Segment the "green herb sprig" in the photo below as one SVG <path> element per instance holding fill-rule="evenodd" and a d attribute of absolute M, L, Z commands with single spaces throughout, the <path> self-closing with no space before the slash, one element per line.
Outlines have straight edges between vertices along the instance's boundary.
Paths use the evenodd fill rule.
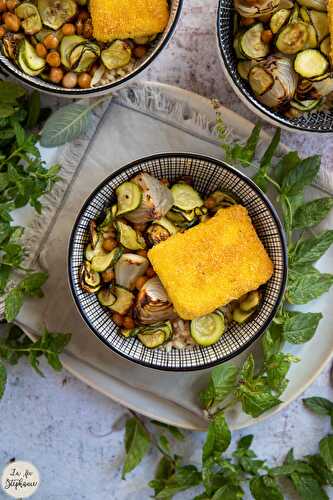
<path fill-rule="evenodd" d="M 40 214 L 42 210 L 41 197 L 50 191 L 59 178 L 60 165 L 54 165 L 48 169 L 42 160 L 37 144 L 40 137 L 39 132 L 42 124 L 49 114 L 49 110 L 41 108 L 40 97 L 37 92 L 28 93 L 24 88 L 10 81 L 0 81 L 0 295 L 5 294 L 5 318 L 9 323 L 15 319 L 27 297 L 39 297 L 43 295 L 42 288 L 48 276 L 46 272 L 37 272 L 23 267 L 25 252 L 21 239 L 25 228 L 13 224 L 13 210 L 30 205 Z M 9 325 L 0 338 L 0 399 L 3 395 L 7 379 L 5 363 L 16 364 L 20 358 L 26 357 L 31 366 L 40 374 L 39 359 L 43 355 L 51 367 L 56 370 L 61 370 L 60 354 L 69 341 L 70 334 L 50 333 L 46 328 L 37 342 L 33 343 L 18 326 Z M 20 282 L 8 291 L 8 282 L 17 271 L 20 276 Z"/>
<path fill-rule="evenodd" d="M 157 436 L 139 416 L 132 412 L 132 417 L 126 422 L 125 441 L 126 456 L 123 471 L 123 477 L 137 467 L 153 446 L 162 455 L 156 467 L 154 479 L 149 482 L 149 486 L 154 490 L 154 498 L 170 500 L 178 493 L 201 485 L 203 491 L 192 500 L 239 500 L 244 498 L 246 485 L 255 500 L 284 500 L 283 488 L 292 486 L 295 492 L 304 500 L 329 500 L 324 486 L 333 486 L 333 434 L 329 434 L 320 440 L 317 453 L 299 459 L 295 458 L 293 449 L 289 450 L 282 465 L 270 466 L 267 461 L 258 457 L 251 447 L 253 442 L 253 435 L 243 436 L 238 442 L 235 450 L 226 454 L 232 442 L 231 434 L 223 412 L 219 411 L 211 418 L 202 450 L 201 467 L 191 464 L 184 464 L 182 457 L 172 453 L 169 441 L 165 435 Z M 321 416 L 329 416 L 332 423 L 333 403 L 325 398 L 313 397 L 302 400 L 306 408 Z M 181 432 L 174 427 L 164 426 L 175 438 Z M 165 446 L 159 446 L 162 438 Z"/>

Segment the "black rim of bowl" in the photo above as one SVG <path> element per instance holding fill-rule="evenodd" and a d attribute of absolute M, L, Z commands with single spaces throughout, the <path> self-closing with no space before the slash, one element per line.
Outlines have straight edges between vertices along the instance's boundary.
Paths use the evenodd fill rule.
<path fill-rule="evenodd" d="M 279 217 L 275 208 L 269 199 L 252 180 L 232 166 L 216 158 L 205 155 L 190 153 L 159 153 L 135 160 L 117 170 L 101 182 L 88 197 L 77 216 L 70 236 L 68 254 L 68 273 L 71 292 L 81 316 L 89 328 L 97 337 L 101 341 L 116 354 L 132 362 L 146 367 L 163 371 L 184 372 L 201 370 L 215 366 L 225 362 L 235 357 L 243 352 L 251 345 L 265 332 L 275 315 L 284 294 L 287 277 L 287 246 L 286 237 Z M 152 365 L 140 360 L 134 359 L 115 348 L 92 326 L 82 307 L 76 294 L 73 277 L 72 255 L 73 251 L 75 235 L 75 230 L 81 218 L 98 192 L 106 185 L 121 173 L 141 163 L 149 161 L 169 157 L 199 159 L 213 163 L 218 168 L 223 168 L 237 175 L 250 186 L 263 201 L 269 209 L 277 227 L 281 243 L 283 267 L 283 274 L 281 288 L 274 306 L 268 318 L 249 341 L 239 348 L 222 359 L 192 367 L 169 367 L 158 365 Z"/>
<path fill-rule="evenodd" d="M 101 93 L 106 93 L 112 89 L 126 85 L 131 80 L 137 76 L 156 60 L 156 59 L 169 42 L 174 33 L 181 14 L 183 4 L 183 0 L 179 0 L 176 13 L 173 21 L 162 43 L 146 61 L 136 69 L 122 78 L 111 83 L 88 89 L 65 90 L 49 84 L 51 86 L 47 87 L 39 83 L 38 77 L 26 78 L 20 68 L 15 69 L 15 65 L 4 56 L 1 53 L 0 62 L 0 69 L 33 88 L 45 92 L 66 97 L 79 97 L 88 95 L 94 97 L 94 94 Z"/>
<path fill-rule="evenodd" d="M 220 54 L 226 71 L 236 87 L 250 107 L 253 107 L 270 120 L 290 130 L 298 131 L 324 133 L 333 133 L 333 111 L 321 111 L 302 115 L 296 119 L 289 119 L 285 117 L 280 113 L 272 110 L 260 103 L 249 88 L 245 81 L 240 78 L 237 71 L 237 62 L 232 43 L 233 41 L 233 19 L 234 9 L 227 4 L 231 3 L 233 6 L 233 0 L 219 0 L 217 15 L 217 35 Z M 223 30 L 226 30 L 227 44 L 224 39 Z"/>

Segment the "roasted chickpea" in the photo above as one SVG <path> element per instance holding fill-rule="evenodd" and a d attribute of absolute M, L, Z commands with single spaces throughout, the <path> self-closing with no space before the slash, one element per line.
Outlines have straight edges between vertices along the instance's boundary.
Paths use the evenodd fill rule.
<path fill-rule="evenodd" d="M 43 42 L 46 48 L 49 49 L 55 49 L 58 47 L 59 43 L 59 41 L 56 35 L 51 33 L 50 32 L 43 40 Z"/>
<path fill-rule="evenodd" d="M 135 327 L 135 323 L 133 319 L 129 316 L 125 316 L 123 320 L 123 327 L 130 330 L 134 328 Z"/>
<path fill-rule="evenodd" d="M 118 244 L 116 240 L 112 238 L 108 238 L 103 241 L 103 245 L 102 245 L 104 250 L 108 252 L 112 251 L 112 250 L 118 246 Z"/>
<path fill-rule="evenodd" d="M 17 0 L 8 0 L 6 1 L 7 9 L 11 11 L 12 11 L 16 8 L 18 3 Z"/>
<path fill-rule="evenodd" d="M 38 56 L 42 58 L 46 58 L 47 54 L 47 50 L 44 44 L 42 43 L 37 43 L 37 45 L 35 47 L 36 52 Z"/>
<path fill-rule="evenodd" d="M 141 276 L 137 278 L 135 282 L 135 289 L 136 287 L 139 291 L 141 289 L 148 279 L 146 276 Z"/>
<path fill-rule="evenodd" d="M 143 257 L 147 257 L 147 250 L 141 250 L 137 251 L 137 254 Z"/>
<path fill-rule="evenodd" d="M 263 43 L 269 43 L 271 42 L 273 38 L 273 34 L 271 30 L 264 30 L 261 34 L 261 39 Z"/>
<path fill-rule="evenodd" d="M 146 272 L 146 276 L 149 278 L 151 278 L 155 276 L 156 274 L 156 273 L 153 268 L 152 266 L 149 266 Z"/>
<path fill-rule="evenodd" d="M 83 37 L 87 38 L 88 39 L 92 38 L 93 34 L 93 28 L 92 21 L 93 20 L 89 19 L 84 23 L 83 27 L 83 31 L 82 33 Z"/>
<path fill-rule="evenodd" d="M 102 273 L 102 278 L 104 282 L 111 282 L 113 280 L 114 276 L 114 271 L 110 268 L 103 272 Z"/>
<path fill-rule="evenodd" d="M 61 64 L 60 54 L 56 51 L 52 51 L 47 54 L 46 61 L 51 67 L 59 67 Z"/>
<path fill-rule="evenodd" d="M 77 83 L 77 77 L 76 73 L 72 72 L 68 72 L 63 78 L 62 83 L 65 88 L 72 88 L 76 87 Z"/>
<path fill-rule="evenodd" d="M 140 232 L 144 232 L 147 226 L 147 224 L 145 223 L 135 223 L 137 224 L 133 224 L 133 226 L 135 230 L 136 231 Z"/>
<path fill-rule="evenodd" d="M 5 24 L 5 27 L 10 31 L 14 32 L 18 32 L 20 28 L 20 19 L 15 14 L 10 12 L 5 12 L 7 13 L 3 14 L 3 20 Z"/>
<path fill-rule="evenodd" d="M 53 67 L 52 67 L 50 71 L 50 78 L 51 82 L 57 84 L 61 82 L 64 76 L 63 70 L 61 68 Z"/>
<path fill-rule="evenodd" d="M 89 88 L 91 83 L 91 79 L 92 79 L 89 73 L 81 73 L 78 78 L 78 84 L 81 89 Z"/>
<path fill-rule="evenodd" d="M 138 46 L 134 48 L 133 53 L 135 57 L 139 59 L 143 57 L 144 57 L 147 52 L 147 50 L 145 46 Z"/>
<path fill-rule="evenodd" d="M 0 26 L 0 39 L 4 37 L 6 33 L 6 28 L 4 26 Z"/>
<path fill-rule="evenodd" d="M 114 313 L 112 316 L 112 319 L 117 326 L 122 327 L 123 325 L 123 319 L 124 319 L 122 315 L 118 313 Z"/>
<path fill-rule="evenodd" d="M 211 196 L 209 197 L 205 200 L 204 205 L 207 209 L 211 209 L 215 207 L 216 203 L 214 198 Z"/>
<path fill-rule="evenodd" d="M 7 11 L 7 5 L 5 0 L 0 0 L 0 12 L 4 12 Z"/>
<path fill-rule="evenodd" d="M 240 23 L 240 25 L 244 26 L 248 26 L 252 25 L 255 21 L 255 18 L 247 17 L 249 18 L 241 18 Z"/>
<path fill-rule="evenodd" d="M 76 31 L 75 25 L 71 23 L 67 23 L 63 25 L 62 30 L 62 31 L 65 36 L 74 35 Z"/>

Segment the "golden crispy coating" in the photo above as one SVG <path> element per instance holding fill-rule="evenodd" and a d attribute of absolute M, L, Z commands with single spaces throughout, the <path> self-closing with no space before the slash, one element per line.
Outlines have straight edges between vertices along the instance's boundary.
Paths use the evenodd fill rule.
<path fill-rule="evenodd" d="M 332 65 L 333 63 L 333 0 L 328 0 L 328 6 L 327 4 L 328 12 L 329 27 L 330 35 L 331 46 L 330 55 L 330 61 Z"/>
<path fill-rule="evenodd" d="M 90 8 L 94 32 L 94 36 L 98 41 L 105 42 L 117 39 L 135 38 L 138 37 L 152 35 L 162 32 L 166 27 L 169 17 L 169 12 L 167 0 L 90 0 Z"/>
<path fill-rule="evenodd" d="M 153 247 L 148 253 L 148 257 L 162 282 L 179 316 L 184 319 L 192 319 L 210 313 L 220 306 L 224 305 L 267 282 L 273 273 L 273 265 L 262 243 L 256 233 L 246 209 L 238 204 L 234 206 L 220 210 L 214 217 L 183 233 L 179 233 Z"/>

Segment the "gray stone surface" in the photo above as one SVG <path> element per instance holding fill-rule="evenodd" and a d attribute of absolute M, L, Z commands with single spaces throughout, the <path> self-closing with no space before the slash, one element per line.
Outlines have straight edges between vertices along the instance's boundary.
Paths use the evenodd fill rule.
<path fill-rule="evenodd" d="M 120 479 L 120 471 L 123 458 L 123 416 L 126 410 L 65 373 L 58 375 L 45 368 L 46 378 L 39 378 L 24 361 L 17 367 L 9 368 L 9 381 L 6 393 L 0 405 L 1 410 L 0 429 L 0 471 L 12 457 L 33 462 L 41 473 L 41 486 L 33 498 L 40 500 L 147 500 L 152 492 L 145 485 L 151 477 L 157 457 L 153 452 L 146 458 L 140 468 L 129 476 L 125 482 Z M 180 86 L 210 97 L 218 97 L 222 103 L 252 120 L 256 118 L 240 102 L 224 79 L 217 53 L 215 34 L 215 16 L 216 0 L 185 0 L 184 12 L 176 34 L 166 51 L 147 73 L 148 78 Z M 318 441 L 329 429 L 328 419 L 313 416 L 304 410 L 300 398 L 279 414 L 247 430 L 255 435 L 255 449 L 260 456 L 269 458 L 273 464 L 282 458 L 290 447 L 294 447 L 296 456 L 315 452 Z M 304 153 L 317 152 L 324 154 L 324 162 L 332 161 L 333 142 L 327 137 L 283 134 L 284 142 Z M 182 452 L 186 459 L 196 463 L 200 462 L 202 434 L 187 433 L 188 438 Z M 332 399 L 333 395 L 329 380 L 328 366 L 305 395 L 321 394 Z M 188 499 L 193 497 L 192 493 L 179 495 L 179 498 Z M 237 439 L 242 433 L 236 432 L 233 437 Z"/>

